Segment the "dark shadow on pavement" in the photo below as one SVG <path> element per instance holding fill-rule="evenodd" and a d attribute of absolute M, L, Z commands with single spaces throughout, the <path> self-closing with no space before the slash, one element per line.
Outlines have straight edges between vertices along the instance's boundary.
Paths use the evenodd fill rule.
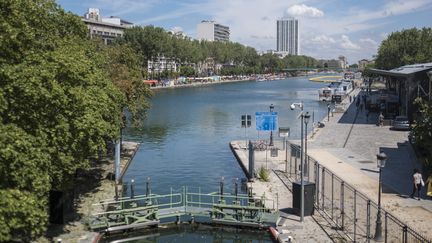
<path fill-rule="evenodd" d="M 363 95 L 367 96 L 365 91 L 361 91 L 356 97 L 356 99 L 352 101 L 349 105 L 347 109 L 339 120 L 338 123 L 347 124 L 351 124 L 355 122 L 355 124 L 367 124 L 376 125 L 378 121 L 379 111 L 375 111 L 367 110 L 363 99 Z M 378 95 L 373 92 L 369 95 Z M 357 107 L 357 101 L 359 98 L 359 104 Z"/>
<path fill-rule="evenodd" d="M 379 173 L 379 171 L 378 170 L 374 170 L 365 168 L 361 168 L 361 170 L 362 170 L 375 173 Z"/>

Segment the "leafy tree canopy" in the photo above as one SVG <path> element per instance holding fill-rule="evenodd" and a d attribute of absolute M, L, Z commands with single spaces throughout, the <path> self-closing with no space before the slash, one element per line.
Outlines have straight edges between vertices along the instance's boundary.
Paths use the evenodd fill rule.
<path fill-rule="evenodd" d="M 378 55 L 375 63 L 377 68 L 387 70 L 410 64 L 432 62 L 432 28 L 426 28 L 420 29 L 414 28 L 404 30 L 391 33 L 381 44 L 378 51 Z"/>
<path fill-rule="evenodd" d="M 47 219 L 47 200 L 49 189 L 65 190 L 69 187 L 77 170 L 89 168 L 90 163 L 89 158 L 105 150 L 107 141 L 118 138 L 121 122 L 121 115 L 124 107 L 135 114 L 143 113 L 148 106 L 149 90 L 142 84 L 140 58 L 126 45 L 106 47 L 97 42 L 86 39 L 86 27 L 78 16 L 65 12 L 52 0 L 5 0 L 0 2 L 0 140 L 2 146 L 0 150 L 0 193 L 0 241 L 16 240 L 21 241 L 29 241 L 40 235 L 45 230 Z"/>
<path fill-rule="evenodd" d="M 147 61 L 156 59 L 160 56 L 171 58 L 186 66 L 192 63 L 197 64 L 204 62 L 211 59 L 214 63 L 227 64 L 227 67 L 222 69 L 220 74 L 224 75 L 241 74 L 249 74 L 267 72 L 280 72 L 285 68 L 314 67 L 318 67 L 318 61 L 313 58 L 305 56 L 293 56 L 289 55 L 282 59 L 277 56 L 272 54 L 258 55 L 254 48 L 245 46 L 238 43 L 214 41 L 203 41 L 193 40 L 189 38 L 180 38 L 165 31 L 161 27 L 147 26 L 139 26 L 126 30 L 124 37 L 120 42 L 127 43 L 138 53 L 143 57 L 141 64 L 144 70 L 147 66 Z M 192 72 L 183 72 L 189 68 L 180 68 L 180 74 L 190 73 Z"/>

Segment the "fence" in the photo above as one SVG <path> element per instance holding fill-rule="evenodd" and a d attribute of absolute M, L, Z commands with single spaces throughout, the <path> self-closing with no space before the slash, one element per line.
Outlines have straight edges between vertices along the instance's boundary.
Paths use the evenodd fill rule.
<path fill-rule="evenodd" d="M 315 208 L 324 214 L 336 225 L 337 229 L 344 231 L 348 238 L 354 242 L 369 242 L 373 240 L 378 211 L 378 205 L 369 198 L 344 181 L 329 170 L 322 166 L 319 162 L 308 156 L 304 156 L 304 177 L 309 181 L 314 182 L 316 186 L 315 195 Z M 385 210 L 381 209 L 382 227 L 382 235 L 384 242 L 401 242 L 405 243 L 418 242 L 431 242 Z M 290 144 L 291 154 L 285 170 L 290 180 L 300 180 L 300 149 L 298 145 Z"/>

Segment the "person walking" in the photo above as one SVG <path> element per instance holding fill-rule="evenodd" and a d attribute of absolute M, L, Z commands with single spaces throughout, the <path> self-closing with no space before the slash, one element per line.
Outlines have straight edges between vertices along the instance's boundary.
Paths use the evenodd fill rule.
<path fill-rule="evenodd" d="M 420 199 L 420 191 L 422 186 L 424 186 L 424 184 L 421 173 L 420 174 L 418 169 L 414 169 L 413 180 L 413 191 L 411 195 L 411 198 L 414 198 L 415 193 L 417 192 L 417 195 L 419 201 Z"/>
<path fill-rule="evenodd" d="M 378 124 L 380 127 L 383 126 L 384 117 L 382 113 L 381 112 L 378 118 Z"/>

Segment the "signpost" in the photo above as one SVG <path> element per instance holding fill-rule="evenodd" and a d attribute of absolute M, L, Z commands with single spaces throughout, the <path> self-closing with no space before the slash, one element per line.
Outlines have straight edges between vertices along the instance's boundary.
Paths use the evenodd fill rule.
<path fill-rule="evenodd" d="M 247 132 L 246 128 L 252 127 L 251 126 L 251 115 L 245 114 L 246 115 L 241 115 L 241 127 L 244 127 L 245 129 L 245 140 L 246 142 L 245 145 L 246 150 L 248 146 L 247 137 Z"/>
<path fill-rule="evenodd" d="M 259 131 L 272 131 L 277 129 L 278 119 L 277 112 L 256 112 L 255 116 L 256 118 L 256 130 Z"/>
<path fill-rule="evenodd" d="M 287 172 L 287 166 L 288 150 L 287 137 L 289 137 L 290 129 L 289 127 L 279 127 L 279 137 L 283 137 L 284 139 L 284 144 L 283 144 L 285 152 L 286 157 L 285 160 L 285 172 Z"/>

